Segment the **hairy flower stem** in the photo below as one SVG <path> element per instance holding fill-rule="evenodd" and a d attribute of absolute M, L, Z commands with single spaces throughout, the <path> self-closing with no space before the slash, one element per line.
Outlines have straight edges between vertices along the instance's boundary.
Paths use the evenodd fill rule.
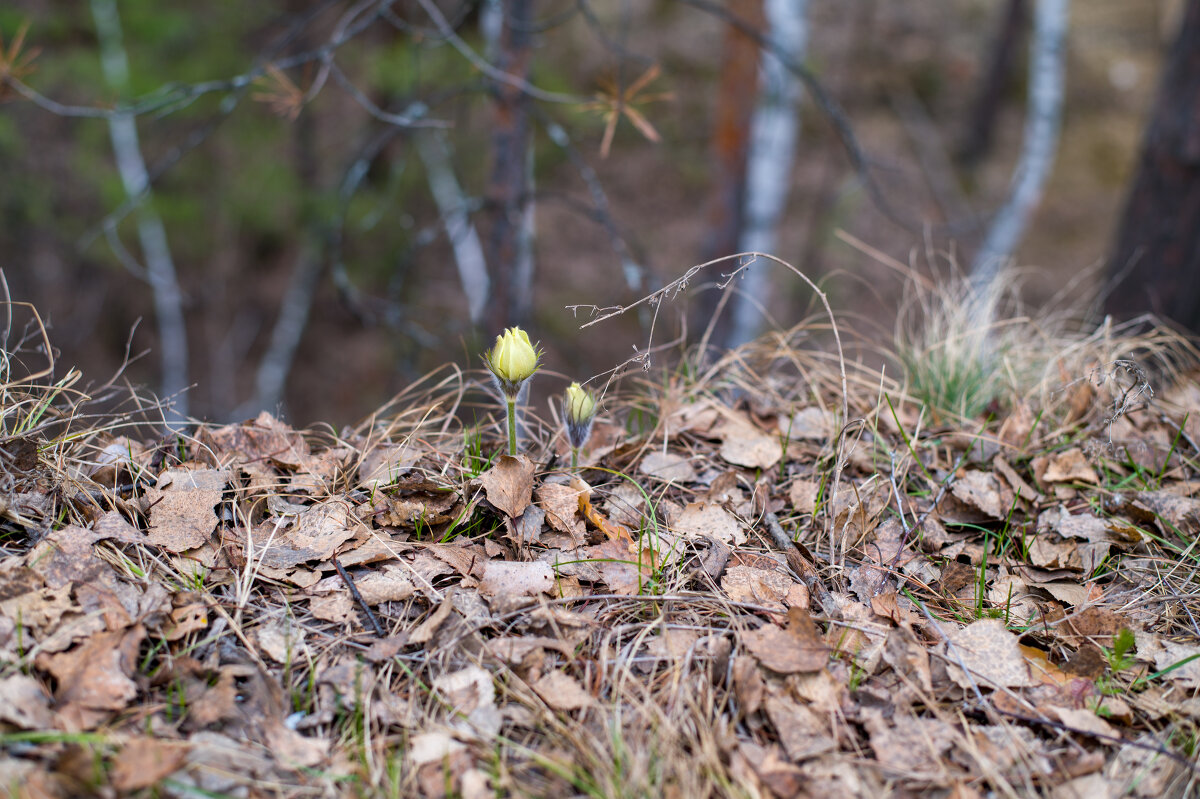
<path fill-rule="evenodd" d="M 579 449 L 575 447 L 571 447 L 571 472 L 578 472 L 578 461 Z"/>
<path fill-rule="evenodd" d="M 516 411 L 516 397 L 506 397 L 507 423 L 509 446 L 509 455 L 515 457 L 517 454 L 517 434 Z"/>

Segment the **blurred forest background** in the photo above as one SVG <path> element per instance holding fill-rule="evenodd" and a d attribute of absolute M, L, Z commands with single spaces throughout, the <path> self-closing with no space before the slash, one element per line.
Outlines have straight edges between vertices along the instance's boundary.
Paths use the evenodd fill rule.
<path fill-rule="evenodd" d="M 185 384 L 188 414 L 221 421 L 281 410 L 293 423 L 352 423 L 429 370 L 450 360 L 470 369 L 502 325 L 520 322 L 547 348 L 549 366 L 579 379 L 613 367 L 646 343 L 646 315 L 631 313 L 580 333 L 587 314 L 566 307 L 628 305 L 704 260 L 751 248 L 771 251 L 822 284 L 837 309 L 866 336 L 889 338 L 904 280 L 862 246 L 927 270 L 929 251 L 952 253 L 965 270 L 978 255 L 996 212 L 1008 202 L 1028 134 L 1031 43 L 1041 13 L 1068 13 L 1066 0 L 549 0 L 264 0 L 252 3 L 166 4 L 152 0 L 16 1 L 1 6 L 0 259 L 13 299 L 32 302 L 47 319 L 63 365 L 79 366 L 91 381 L 106 380 L 130 353 L 151 352 L 128 366 L 126 378 L 172 395 Z M 1080 0 L 1071 3 L 1062 60 L 1062 102 L 1044 185 L 1011 254 L 1020 267 L 1023 299 L 1093 314 L 1101 307 L 1114 243 L 1165 63 L 1192 1 Z M 676 337 L 687 312 L 692 342 L 714 310 L 715 284 L 732 263 L 703 272 L 659 318 L 659 343 Z M 811 291 L 780 269 L 755 266 L 769 325 L 789 327 L 810 313 Z M 716 337 L 736 344 L 762 317 L 731 301 Z"/>

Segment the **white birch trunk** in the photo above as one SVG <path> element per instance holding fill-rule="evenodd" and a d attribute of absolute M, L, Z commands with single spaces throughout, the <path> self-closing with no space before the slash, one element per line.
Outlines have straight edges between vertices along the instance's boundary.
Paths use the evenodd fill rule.
<path fill-rule="evenodd" d="M 989 294 L 991 286 L 1020 243 L 1030 217 L 1040 200 L 1046 182 L 1052 169 L 1060 133 L 1064 90 L 1065 43 L 1068 26 L 1069 0 L 1037 0 L 1031 44 L 1028 105 L 1022 151 L 1015 169 L 1009 197 L 997 213 L 971 266 L 971 283 L 977 297 Z"/>
<path fill-rule="evenodd" d="M 774 254 L 777 247 L 777 228 L 785 207 L 790 186 L 794 152 L 799 133 L 798 105 L 802 95 L 801 83 L 769 48 L 762 51 L 762 87 L 752 120 L 743 205 L 743 224 L 738 250 Z M 740 292 L 733 298 L 732 323 L 728 345 L 737 346 L 756 338 L 762 328 L 764 306 L 770 290 L 769 262 L 759 261 L 746 271 L 738 287 Z M 797 63 L 803 62 L 807 38 L 807 0 L 765 0 L 765 14 L 769 29 L 768 39 L 790 60 Z"/>
<path fill-rule="evenodd" d="M 482 244 L 476 229 L 469 217 L 467 199 L 454 174 L 444 132 L 433 129 L 417 131 L 414 137 L 419 155 L 424 165 L 428 182 L 453 251 L 457 268 L 467 302 L 469 316 L 473 325 L 480 321 L 490 293 L 490 282 Z"/>
<path fill-rule="evenodd" d="M 129 115 L 114 115 L 109 118 L 109 129 L 117 167 L 127 196 L 140 203 L 136 213 L 137 228 L 149 283 L 152 289 L 161 356 L 161 394 L 172 403 L 165 419 L 175 428 L 188 417 L 188 346 L 181 291 L 162 220 L 150 203 L 149 178 L 140 146 L 135 119 Z M 106 82 L 120 96 L 128 95 L 129 69 L 115 0 L 92 0 L 91 6 L 101 52 L 101 65 Z"/>

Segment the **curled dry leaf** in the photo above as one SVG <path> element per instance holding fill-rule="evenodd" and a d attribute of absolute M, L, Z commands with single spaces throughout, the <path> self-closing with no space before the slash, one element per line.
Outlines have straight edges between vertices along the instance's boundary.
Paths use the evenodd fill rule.
<path fill-rule="evenodd" d="M 721 587 L 732 601 L 756 604 L 777 608 L 782 613 L 785 609 L 785 601 L 796 584 L 785 574 L 779 571 L 738 565 L 729 567 L 721 579 Z"/>
<path fill-rule="evenodd" d="M 788 496 L 794 510 L 801 514 L 811 513 L 815 511 L 820 489 L 820 485 L 817 481 L 805 478 L 798 478 L 789 485 Z"/>
<path fill-rule="evenodd" d="M 869 735 L 870 744 L 880 765 L 892 771 L 908 775 L 915 773 L 926 779 L 940 777 L 946 768 L 942 755 L 950 748 L 957 736 L 953 727 L 938 719 L 896 715 L 886 721 L 878 711 L 865 714 L 864 725 Z"/>
<path fill-rule="evenodd" d="M 791 440 L 806 440 L 822 442 L 826 442 L 832 439 L 835 433 L 835 415 L 816 406 L 811 406 L 798 411 L 789 418 L 780 416 L 779 427 Z"/>
<path fill-rule="evenodd" d="M 571 487 L 578 491 L 578 507 L 584 518 L 594 526 L 603 532 L 609 540 L 625 542 L 631 547 L 631 551 L 637 551 L 630 530 L 620 524 L 608 521 L 590 501 L 591 491 L 585 482 L 578 478 L 574 478 Z"/>
<path fill-rule="evenodd" d="M 302 434 L 264 411 L 252 421 L 212 428 L 204 428 L 199 433 L 200 440 L 216 451 L 233 455 L 238 463 L 273 463 L 288 469 L 298 469 L 308 464 L 311 458 L 311 451 Z"/>
<path fill-rule="evenodd" d="M 1055 483 L 1078 482 L 1098 484 L 1100 479 L 1080 448 L 1073 448 L 1054 455 L 1034 458 L 1032 463 L 1036 479 L 1044 485 Z"/>
<path fill-rule="evenodd" d="M 55 697 L 62 725 L 72 730 L 91 729 L 114 713 L 121 710 L 137 696 L 138 688 L 130 677 L 137 662 L 138 649 L 146 633 L 140 624 L 129 629 L 98 633 L 76 648 L 57 654 L 39 656 L 35 663 L 54 677 L 58 685 Z"/>
<path fill-rule="evenodd" d="M 956 499 L 994 519 L 1001 519 L 1008 510 L 1002 501 L 998 482 L 992 474 L 971 469 L 954 481 L 951 492 Z"/>
<path fill-rule="evenodd" d="M 796 702 L 781 691 L 772 690 L 766 700 L 765 709 L 768 717 L 775 728 L 785 751 L 792 761 L 799 762 L 835 750 L 838 744 L 829 733 L 827 724 L 806 705 Z"/>
<path fill-rule="evenodd" d="M 484 488 L 487 500 L 499 510 L 513 518 L 519 517 L 532 499 L 535 465 L 524 455 L 515 456 L 501 455 L 493 466 L 482 474 L 479 479 Z"/>
<path fill-rule="evenodd" d="M 777 436 L 769 435 L 752 426 L 740 427 L 736 431 L 722 427 L 724 434 L 719 452 L 721 457 L 727 462 L 735 465 L 753 469 L 766 469 L 775 465 L 781 459 L 783 452 L 781 442 Z"/>

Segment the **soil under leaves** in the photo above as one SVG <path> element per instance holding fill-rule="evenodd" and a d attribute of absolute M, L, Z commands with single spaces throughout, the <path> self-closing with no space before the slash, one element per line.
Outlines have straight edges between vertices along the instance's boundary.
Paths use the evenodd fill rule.
<path fill-rule="evenodd" d="M 1139 371 L 1105 359 L 1063 377 L 1043 401 L 1021 396 L 957 425 L 937 420 L 887 377 L 851 367 L 845 421 L 835 363 L 800 356 L 793 336 L 737 352 L 704 373 L 690 366 L 611 395 L 576 474 L 557 427 L 530 414 L 523 456 L 503 456 L 498 413 L 478 375 L 455 373 L 398 398 L 356 429 L 296 431 L 272 416 L 165 437 L 127 415 L 87 416 L 88 398 L 42 381 L 5 386 L 0 571 L 0 787 L 15 796 L 866 796 L 1184 796 L 1196 785 L 1200 710 L 1200 552 L 1200 384 L 1184 373 L 1151 397 Z"/>

